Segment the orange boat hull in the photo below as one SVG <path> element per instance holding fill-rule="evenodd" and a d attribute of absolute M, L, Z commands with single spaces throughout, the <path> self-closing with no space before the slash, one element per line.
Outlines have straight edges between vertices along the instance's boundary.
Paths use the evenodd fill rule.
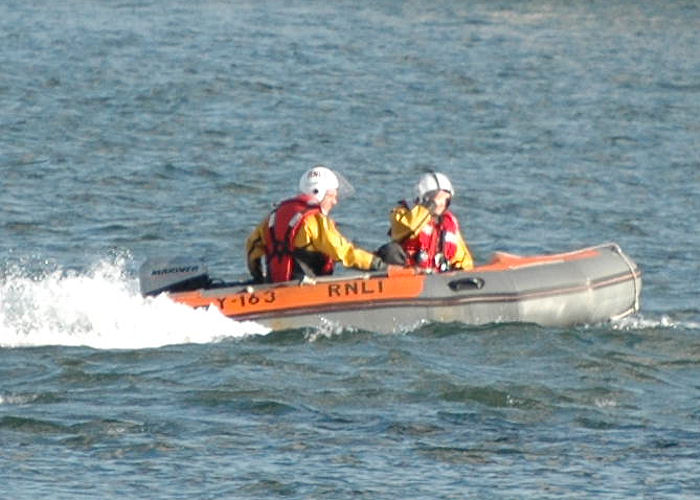
<path fill-rule="evenodd" d="M 615 244 L 607 244 L 581 250 L 559 254 L 523 257 L 504 253 L 496 254 L 490 263 L 467 271 L 457 271 L 439 274 L 422 274 L 410 269 L 390 268 L 389 273 L 372 273 L 320 278 L 313 281 L 258 285 L 237 284 L 170 293 L 171 299 L 192 307 L 216 307 L 225 315 L 237 320 L 254 320 L 275 330 L 310 327 L 315 328 L 331 325 L 375 331 L 392 331 L 410 328 L 427 321 L 476 323 L 525 322 L 553 326 L 600 322 L 628 315 L 638 310 L 641 291 L 641 271 Z"/>

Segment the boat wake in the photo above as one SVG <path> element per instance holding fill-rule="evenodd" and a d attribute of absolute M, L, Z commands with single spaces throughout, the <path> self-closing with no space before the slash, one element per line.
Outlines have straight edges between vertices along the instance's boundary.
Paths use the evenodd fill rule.
<path fill-rule="evenodd" d="M 207 343 L 229 338 L 237 338 L 268 333 L 269 329 L 253 322 L 237 322 L 223 316 L 216 308 L 198 309 L 175 303 L 165 296 L 143 298 L 139 292 L 137 280 L 127 277 L 126 260 L 116 262 L 101 261 L 90 270 L 81 272 L 58 270 L 39 277 L 33 276 L 19 268 L 5 273 L 0 280 L 0 347 L 21 347 L 54 345 L 73 346 L 87 346 L 100 349 L 129 349 L 152 348 L 181 343 Z"/>
<path fill-rule="evenodd" d="M 681 329 L 696 330 L 700 329 L 700 323 L 692 321 L 675 320 L 666 314 L 662 315 L 658 318 L 650 318 L 638 313 L 612 322 L 612 328 L 618 330 L 627 331 L 657 329 Z"/>

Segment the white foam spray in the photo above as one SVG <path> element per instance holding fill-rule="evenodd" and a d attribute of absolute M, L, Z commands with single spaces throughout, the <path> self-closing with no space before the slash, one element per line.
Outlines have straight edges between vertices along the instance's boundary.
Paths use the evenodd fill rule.
<path fill-rule="evenodd" d="M 689 321 L 681 321 L 675 320 L 667 315 L 662 315 L 657 318 L 646 317 L 640 313 L 613 321 L 612 324 L 613 329 L 628 331 L 654 329 L 662 328 L 669 329 L 677 329 L 681 328 L 693 330 L 694 329 L 700 329 L 700 323 Z"/>
<path fill-rule="evenodd" d="M 48 345 L 85 346 L 101 349 L 128 349 L 153 348 L 171 344 L 215 342 L 227 338 L 235 338 L 268 333 L 269 329 L 253 322 L 237 322 L 222 315 L 217 308 L 195 309 L 174 302 L 164 295 L 157 297 L 142 297 L 138 291 L 137 280 L 126 277 L 124 262 L 109 262 L 103 261 L 87 272 L 68 272 L 60 270 L 39 278 L 26 276 L 21 272 L 8 273 L 0 282 L 0 347 L 44 346 Z"/>

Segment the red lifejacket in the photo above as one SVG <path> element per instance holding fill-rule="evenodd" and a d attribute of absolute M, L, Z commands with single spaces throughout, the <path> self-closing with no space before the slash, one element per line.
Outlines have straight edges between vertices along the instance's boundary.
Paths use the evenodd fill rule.
<path fill-rule="evenodd" d="M 433 218 L 422 227 L 418 234 L 405 240 L 401 244 L 407 256 L 407 265 L 436 270 L 441 272 L 449 269 L 450 262 L 456 254 L 459 230 L 457 220 L 450 211 L 446 211 L 437 221 Z"/>
<path fill-rule="evenodd" d="M 300 270 L 297 262 L 303 259 L 297 254 L 301 252 L 294 247 L 294 239 L 306 218 L 321 211 L 319 205 L 310 195 L 300 195 L 294 198 L 282 201 L 270 215 L 266 243 L 266 250 L 267 280 L 274 282 L 288 281 L 294 278 L 295 271 L 303 273 L 308 269 L 318 275 L 331 274 L 333 270 L 333 261 L 324 255 L 314 252 L 312 262 L 303 262 Z"/>

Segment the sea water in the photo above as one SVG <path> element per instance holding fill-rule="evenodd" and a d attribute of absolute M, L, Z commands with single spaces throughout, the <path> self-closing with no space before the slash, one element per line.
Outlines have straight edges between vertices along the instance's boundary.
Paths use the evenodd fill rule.
<path fill-rule="evenodd" d="M 700 6 L 694 1 L 565 2 L 561 1 L 301 2 L 7 0 L 0 4 L 0 202 L 0 498 L 54 498 L 697 498 L 700 493 L 700 267 L 698 263 L 700 196 Z M 614 240 L 643 268 L 642 312 L 617 322 L 563 328 L 508 324 L 475 326 L 427 324 L 392 334 L 329 328 L 271 332 L 257 323 L 229 321 L 214 310 L 193 310 L 160 297 L 143 298 L 138 291 L 137 268 L 148 257 L 181 255 L 205 259 L 216 278 L 245 278 L 244 239 L 277 200 L 293 194 L 301 172 L 319 162 L 340 170 L 357 191 L 332 212 L 342 232 L 360 246 L 372 250 L 386 241 L 388 211 L 398 199 L 411 199 L 418 175 L 431 168 L 448 174 L 457 189 L 452 207 L 476 259 L 484 263 L 495 250 L 526 254 L 565 251 Z"/>

